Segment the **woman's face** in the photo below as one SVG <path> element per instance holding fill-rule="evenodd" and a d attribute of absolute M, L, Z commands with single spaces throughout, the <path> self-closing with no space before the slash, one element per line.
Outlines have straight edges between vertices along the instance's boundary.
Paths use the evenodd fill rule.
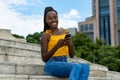
<path fill-rule="evenodd" d="M 51 28 L 57 28 L 58 24 L 58 14 L 57 16 L 56 12 L 52 11 L 49 11 L 46 16 L 46 22 L 50 27 Z"/>

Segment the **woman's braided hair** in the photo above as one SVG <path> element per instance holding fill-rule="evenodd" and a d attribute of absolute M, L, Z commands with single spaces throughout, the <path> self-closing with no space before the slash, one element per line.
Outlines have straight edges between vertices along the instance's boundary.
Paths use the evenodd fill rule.
<path fill-rule="evenodd" d="M 44 32 L 49 29 L 50 29 L 50 26 L 47 24 L 45 18 L 46 20 L 46 16 L 49 11 L 53 11 L 57 14 L 58 14 L 56 10 L 55 11 L 52 7 L 48 6 L 50 7 L 46 7 L 44 11 Z"/>

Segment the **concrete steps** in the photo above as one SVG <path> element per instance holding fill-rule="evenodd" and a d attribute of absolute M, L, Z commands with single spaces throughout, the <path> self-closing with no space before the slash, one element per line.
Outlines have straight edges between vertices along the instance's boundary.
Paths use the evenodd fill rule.
<path fill-rule="evenodd" d="M 21 39 L 15 38 L 13 35 L 12 37 L 11 30 L 5 29 L 0 29 L 0 39 L 10 40 L 20 42 L 26 42 L 26 40 L 25 39 Z"/>
<path fill-rule="evenodd" d="M 41 61 L 41 56 L 40 51 L 31 50 L 14 47 L 4 46 L 0 46 L 0 62 L 5 62 L 14 63 L 18 64 L 16 63 L 29 64 L 44 64 L 42 60 Z"/>
<path fill-rule="evenodd" d="M 0 63 L 0 74 L 12 74 L 16 75 L 14 74 L 21 75 L 44 75 L 45 74 L 43 70 L 43 65 L 33 64 L 20 64 L 10 63 L 4 62 L 6 63 Z"/>
<path fill-rule="evenodd" d="M 63 79 L 64 78 L 58 78 L 46 75 L 45 74 L 43 70 L 44 63 L 41 59 L 41 56 L 40 45 L 33 44 L 29 43 L 16 41 L 12 40 L 0 39 L 0 80 L 68 80 L 67 78 Z M 105 67 L 101 65 L 90 63 L 90 62 L 83 59 L 77 58 L 72 59 L 68 58 L 69 63 L 70 62 L 79 63 L 86 63 L 90 64 L 90 70 L 89 80 L 120 80 L 119 76 L 120 74 L 120 73 L 116 72 L 109 71 L 108 68 Z"/>
<path fill-rule="evenodd" d="M 58 78 L 50 76 L 36 75 L 11 75 L 7 74 L 9 75 L 4 74 L 0 74 L 0 80 L 69 80 L 66 78 Z"/>
<path fill-rule="evenodd" d="M 0 74 L 0 80 L 68 80 L 68 78 L 59 78 L 51 76 L 37 75 L 12 75 L 6 74 L 8 75 L 4 74 Z M 109 77 L 105 78 L 107 77 L 89 77 L 89 80 L 118 80 L 120 79 L 116 79 Z"/>
<path fill-rule="evenodd" d="M 12 47 L 6 46 L 1 45 L 0 48 L 0 69 L 1 67 L 0 72 L 2 72 L 4 74 L 17 74 L 32 75 L 42 75 L 44 74 L 43 69 L 44 63 L 41 59 L 39 51 L 30 50 L 26 49 L 22 49 L 17 47 L 16 49 L 16 47 Z M 94 76 L 98 77 L 96 76 L 100 77 L 98 76 L 104 77 L 104 73 L 105 75 L 107 70 L 108 71 L 109 70 L 105 67 L 100 65 L 94 64 L 91 63 L 85 60 L 81 59 L 74 58 L 73 62 L 72 59 L 68 58 L 69 63 L 70 62 L 79 63 L 89 63 L 90 65 L 91 73 L 90 71 L 90 76 L 94 77 Z"/>
<path fill-rule="evenodd" d="M 49 80 L 61 80 L 59 79 L 57 79 L 53 77 L 48 76 L 44 73 L 43 68 L 44 64 L 19 64 L 11 63 L 3 62 L 5 63 L 0 63 L 0 75 L 4 75 L 4 78 L 6 78 L 6 80 L 9 80 L 9 75 L 10 77 L 10 80 L 12 80 L 14 79 L 13 75 L 14 76 L 16 76 L 15 79 L 18 80 L 16 79 L 20 76 L 24 76 L 22 77 L 24 78 L 25 75 L 35 77 L 35 78 L 34 80 L 40 79 L 41 80 L 44 78 L 46 78 L 43 80 L 47 80 L 47 78 L 53 78 Z M 90 63 L 91 69 L 89 77 L 89 80 L 120 80 L 120 79 L 119 77 L 120 73 L 109 71 L 101 70 L 101 68 L 99 68 L 99 65 L 95 67 L 91 64 Z M 2 80 L 1 78 L 0 76 L 0 80 Z M 20 79 L 20 80 L 24 80 L 24 79 Z M 13 78 L 13 79 L 11 79 L 11 77 Z M 64 80 L 66 79 L 61 79 L 63 80 Z"/>
<path fill-rule="evenodd" d="M 11 40 L 1 39 L 0 37 L 0 44 L 1 46 L 14 47 L 18 48 L 31 50 L 34 51 L 40 51 L 40 45 L 36 44 L 28 43 L 24 42 L 20 42 Z"/>
<path fill-rule="evenodd" d="M 11 75 L 7 74 L 9 75 L 3 74 L 0 75 L 0 80 L 67 80 L 67 78 L 61 78 L 63 79 L 59 78 L 58 78 L 50 76 L 46 76 L 40 75 L 41 76 L 29 75 Z"/>
<path fill-rule="evenodd" d="M 22 75 L 45 75 L 44 71 L 43 70 L 44 64 L 19 64 L 13 63 L 3 62 L 5 63 L 0 63 L 0 74 L 7 74 Z M 88 76 L 93 77 L 104 77 L 108 76 L 106 75 L 108 71 L 101 70 L 97 69 L 99 70 L 93 70 L 91 67 L 90 75 Z"/>

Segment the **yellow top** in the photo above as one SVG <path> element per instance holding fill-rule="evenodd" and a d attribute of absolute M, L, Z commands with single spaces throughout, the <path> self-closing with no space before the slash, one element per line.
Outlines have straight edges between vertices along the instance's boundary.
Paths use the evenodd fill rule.
<path fill-rule="evenodd" d="M 50 38 L 48 44 L 48 51 L 50 51 L 57 43 L 59 39 L 64 39 L 64 38 L 66 34 L 66 33 L 59 35 L 52 35 L 50 30 L 46 30 L 46 33 L 50 35 Z M 64 46 L 60 47 L 54 54 L 53 57 L 58 56 L 67 56 L 68 54 L 68 46 Z M 65 30 L 65 32 L 66 32 L 66 31 Z"/>

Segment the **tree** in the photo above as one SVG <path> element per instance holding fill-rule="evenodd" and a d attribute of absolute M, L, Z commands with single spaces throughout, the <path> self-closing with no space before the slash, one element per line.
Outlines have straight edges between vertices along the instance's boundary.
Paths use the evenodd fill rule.
<path fill-rule="evenodd" d="M 43 32 L 38 33 L 40 32 L 36 32 L 32 34 L 28 34 L 26 37 L 27 42 L 31 43 L 40 44 L 40 40 L 42 33 Z"/>
<path fill-rule="evenodd" d="M 11 34 L 16 38 L 20 38 L 24 39 L 24 36 L 22 36 L 15 34 Z"/>
<path fill-rule="evenodd" d="M 91 40 L 86 34 L 82 33 L 78 33 L 80 32 L 76 33 L 76 35 L 72 37 L 73 41 L 74 49 L 75 47 L 75 52 L 77 57 L 80 57 L 84 59 L 89 60 L 91 57 L 93 52 L 92 49 L 94 49 L 94 44 Z"/>
<path fill-rule="evenodd" d="M 90 40 L 90 39 L 86 34 L 82 33 L 77 33 L 76 35 L 72 37 L 73 41 L 73 43 L 75 50 L 75 55 L 78 57 L 80 57 L 94 63 L 103 65 L 107 67 L 108 67 L 109 70 L 116 71 L 120 72 L 120 46 L 116 47 L 113 47 L 109 45 L 105 45 L 105 44 L 104 40 L 100 39 L 97 38 L 95 42 L 95 43 Z"/>

